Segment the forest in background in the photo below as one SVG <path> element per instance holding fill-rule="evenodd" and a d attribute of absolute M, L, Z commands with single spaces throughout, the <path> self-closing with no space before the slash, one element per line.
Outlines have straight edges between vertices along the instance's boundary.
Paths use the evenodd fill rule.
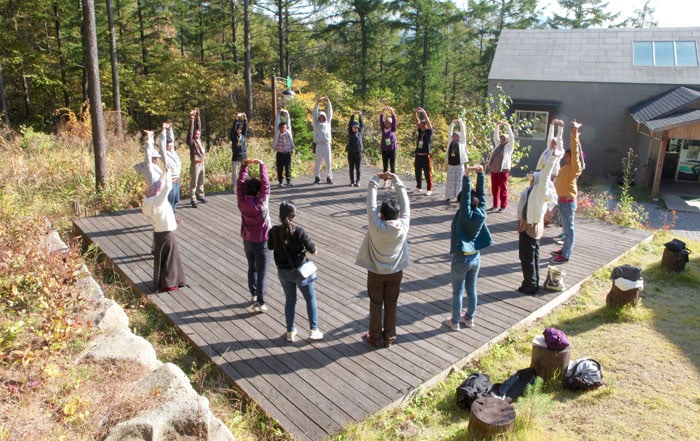
<path fill-rule="evenodd" d="M 210 1 L 168 0 L 72 0 L 0 0 L 0 84 L 3 124 L 14 129 L 31 128 L 35 131 L 54 132 L 65 120 L 87 116 L 88 81 L 83 14 L 86 5 L 94 8 L 103 103 L 107 130 L 117 130 L 122 119 L 125 132 L 158 127 L 163 120 L 171 120 L 184 132 L 190 108 L 202 109 L 204 135 L 209 141 L 225 138 L 236 112 L 247 112 L 253 135 L 268 136 L 273 122 L 271 82 L 281 91 L 288 76 L 293 80 L 292 89 L 306 99 L 293 104 L 304 125 L 315 96 L 328 95 L 339 112 L 391 105 L 407 116 L 415 106 L 424 106 L 431 114 L 453 119 L 484 103 L 488 72 L 501 30 L 508 28 L 582 28 L 594 26 L 654 26 L 649 0 L 630 18 L 622 19 L 601 0 L 558 0 L 564 14 L 545 17 L 537 0 L 472 0 L 459 5 L 451 0 L 214 0 Z"/>

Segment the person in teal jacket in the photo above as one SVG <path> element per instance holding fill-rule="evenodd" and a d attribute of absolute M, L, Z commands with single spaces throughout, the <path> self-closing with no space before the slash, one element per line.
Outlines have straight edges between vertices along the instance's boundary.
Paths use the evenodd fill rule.
<path fill-rule="evenodd" d="M 460 204 L 451 224 L 451 236 L 450 247 L 451 261 L 452 299 L 452 316 L 444 321 L 444 325 L 454 330 L 459 330 L 463 327 L 473 328 L 477 302 L 477 279 L 480 266 L 480 250 L 493 244 L 493 240 L 486 224 L 485 180 L 483 166 L 479 165 L 470 167 L 465 165 L 462 190 L 458 198 Z M 466 288 L 467 297 L 467 312 L 462 317 L 462 299 Z M 476 190 L 472 191 L 470 172 L 477 172 Z"/>

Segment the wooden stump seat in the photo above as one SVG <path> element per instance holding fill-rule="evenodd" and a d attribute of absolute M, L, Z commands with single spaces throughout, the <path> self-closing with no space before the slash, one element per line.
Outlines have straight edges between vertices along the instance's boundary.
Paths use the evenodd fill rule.
<path fill-rule="evenodd" d="M 514 427 L 516 412 L 512 405 L 508 402 L 495 397 L 482 397 L 475 400 L 471 405 L 468 428 L 468 433 L 478 439 L 487 439 L 496 434 L 512 431 Z"/>
<path fill-rule="evenodd" d="M 613 284 L 612 287 L 606 298 L 606 303 L 608 307 L 616 308 L 620 308 L 628 304 L 635 306 L 637 305 L 640 290 L 638 288 L 627 290 L 622 290 Z"/>
<path fill-rule="evenodd" d="M 560 376 L 565 372 L 570 360 L 570 346 L 562 350 L 553 350 L 548 348 L 543 336 L 536 336 L 533 341 L 530 366 L 536 370 L 538 376 L 546 380 L 550 379 L 555 375 Z"/>
<path fill-rule="evenodd" d="M 665 248 L 662 257 L 661 266 L 671 271 L 676 272 L 680 272 L 684 270 L 685 266 L 689 259 L 688 257 L 689 253 L 688 250 L 675 251 Z"/>

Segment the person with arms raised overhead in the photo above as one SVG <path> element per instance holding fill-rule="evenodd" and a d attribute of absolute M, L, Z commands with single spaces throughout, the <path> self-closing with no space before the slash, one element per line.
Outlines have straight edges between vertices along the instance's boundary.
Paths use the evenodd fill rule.
<path fill-rule="evenodd" d="M 417 130 L 417 140 L 416 144 L 414 165 L 416 181 L 416 190 L 418 193 L 422 192 L 422 175 L 424 175 L 426 180 L 427 190 L 426 195 L 432 195 L 433 185 L 432 165 L 431 156 L 431 148 L 433 132 L 433 126 L 426 111 L 421 107 L 414 109 L 414 119 Z"/>
<path fill-rule="evenodd" d="M 204 193 L 205 167 L 206 150 L 201 137 L 201 121 L 199 109 L 195 109 L 190 112 L 190 124 L 187 138 L 190 151 L 190 186 L 191 204 L 193 208 L 197 208 L 197 202 L 207 203 Z"/>
<path fill-rule="evenodd" d="M 493 201 L 492 206 L 488 211 L 495 211 L 500 213 L 507 208 L 508 202 L 508 182 L 514 146 L 514 133 L 509 123 L 505 121 L 499 121 L 494 131 L 494 148 L 489 160 L 488 166 L 491 176 L 491 184 Z M 505 127 L 507 134 L 500 132 L 501 127 Z"/>
<path fill-rule="evenodd" d="M 324 96 L 318 99 L 313 110 L 313 125 L 316 161 L 315 166 L 315 183 L 319 184 L 321 179 L 320 175 L 322 162 L 325 161 L 327 175 L 326 182 L 333 185 L 333 173 L 331 159 L 331 146 L 332 142 L 331 123 L 333 116 L 333 112 L 332 105 L 328 97 Z M 322 101 L 326 101 L 326 112 L 320 111 L 319 106 Z"/>
<path fill-rule="evenodd" d="M 290 116 L 287 110 L 281 109 L 275 117 L 275 133 L 272 147 L 276 152 L 276 168 L 279 188 L 285 185 L 283 179 L 286 179 L 286 185 L 291 186 L 291 157 L 295 146 L 292 134 L 291 121 Z"/>

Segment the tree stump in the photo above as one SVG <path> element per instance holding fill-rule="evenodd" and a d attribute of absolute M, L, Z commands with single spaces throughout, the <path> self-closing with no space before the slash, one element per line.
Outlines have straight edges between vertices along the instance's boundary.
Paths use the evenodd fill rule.
<path fill-rule="evenodd" d="M 662 257 L 661 266 L 671 271 L 676 272 L 680 272 L 684 270 L 686 264 L 689 260 L 689 251 L 686 249 L 679 251 L 673 251 L 665 247 Z"/>
<path fill-rule="evenodd" d="M 620 308 L 628 304 L 636 306 L 638 301 L 639 295 L 639 289 L 637 288 L 632 289 L 628 290 L 622 290 L 613 284 L 612 287 L 606 298 L 606 303 L 608 307 L 616 308 Z"/>
<path fill-rule="evenodd" d="M 554 374 L 561 375 L 565 372 L 570 360 L 570 346 L 562 350 L 556 351 L 549 348 L 536 339 L 533 343 L 531 358 L 531 367 L 534 368 L 539 376 L 546 380 L 550 380 Z M 542 337 L 542 342 L 545 340 Z"/>
<path fill-rule="evenodd" d="M 473 402 L 470 411 L 468 430 L 469 434 L 479 439 L 487 439 L 496 434 L 512 431 L 515 421 L 516 414 L 515 410 L 509 402 L 493 397 L 480 397 Z"/>

